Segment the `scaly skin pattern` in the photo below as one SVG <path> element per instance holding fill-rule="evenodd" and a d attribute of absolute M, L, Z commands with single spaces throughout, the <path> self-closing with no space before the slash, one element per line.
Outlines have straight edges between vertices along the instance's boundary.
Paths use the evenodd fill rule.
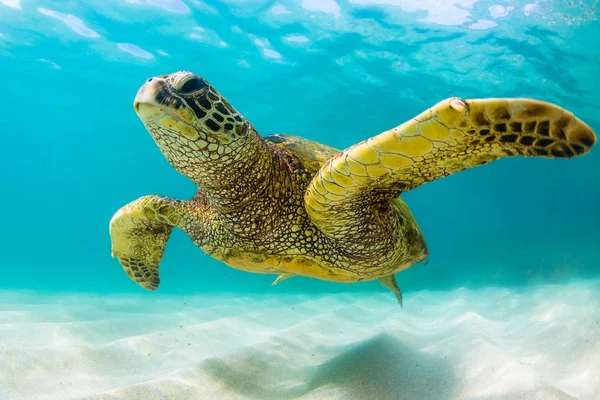
<path fill-rule="evenodd" d="M 593 131 L 571 113 L 553 104 L 529 99 L 498 99 L 466 100 L 451 98 L 439 103 L 404 124 L 359 143 L 335 156 L 317 173 L 306 193 L 306 201 L 308 213 L 317 226 L 331 238 L 342 238 L 350 236 L 371 237 L 375 240 L 393 235 L 388 222 L 372 223 L 380 220 L 381 211 L 369 206 L 387 193 L 387 200 L 423 184 L 469 168 L 485 164 L 503 157 L 522 156 L 557 158 L 569 158 L 587 153 L 597 140 Z M 370 225 L 367 232 L 363 227 Z"/>
<path fill-rule="evenodd" d="M 121 208 L 113 217 L 110 224 L 110 230 L 112 242 L 112 254 L 119 257 L 119 260 L 127 275 L 146 289 L 153 290 L 157 288 L 160 282 L 158 275 L 158 267 L 163 255 L 167 241 L 174 226 L 178 226 L 183 210 L 180 206 L 180 202 L 164 200 L 158 196 L 145 196 Z"/>
<path fill-rule="evenodd" d="M 154 290 L 160 283 L 158 270 L 172 226 L 180 227 L 205 252 L 232 267 L 252 272 L 279 274 L 280 279 L 298 275 L 333 281 L 348 282 L 377 279 L 394 292 L 401 303 L 401 294 L 393 274 L 425 259 L 428 247 L 408 207 L 397 195 L 429 181 L 506 156 L 515 155 L 569 157 L 586 153 L 595 142 L 595 136 L 589 127 L 556 105 L 525 99 L 445 100 L 406 123 L 340 152 L 330 147 L 291 135 L 260 136 L 249 122 L 241 115 L 206 81 L 188 72 L 183 71 L 149 79 L 137 94 L 134 107 L 161 151 L 175 169 L 195 182 L 200 189 L 191 200 L 179 200 L 158 196 L 145 196 L 125 206 L 115 214 L 110 224 L 113 253 L 119 260 L 129 277 L 147 289 Z"/>

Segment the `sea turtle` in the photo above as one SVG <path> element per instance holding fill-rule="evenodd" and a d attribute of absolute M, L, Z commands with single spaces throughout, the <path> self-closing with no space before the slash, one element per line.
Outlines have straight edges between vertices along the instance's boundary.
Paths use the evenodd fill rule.
<path fill-rule="evenodd" d="M 343 151 L 293 135 L 260 136 L 252 124 L 237 111 L 206 80 L 186 70 L 148 79 L 139 90 L 134 102 L 135 110 L 163 154 L 175 169 L 193 181 L 200 188 L 189 201 L 154 195 L 141 197 L 118 210 L 109 223 L 113 252 L 130 278 L 146 289 L 155 290 L 159 285 L 159 265 L 173 227 L 179 227 L 206 253 L 232 267 L 250 272 L 277 274 L 274 284 L 289 277 L 302 276 L 337 282 L 354 282 L 378 279 L 394 292 L 401 305 L 402 299 L 394 274 L 426 259 L 429 253 L 423 235 L 409 209 L 398 195 L 433 180 L 504 157 L 522 156 L 569 158 L 587 153 L 596 141 L 595 133 L 583 122 L 557 105 L 530 99 L 497 98 L 466 100 L 454 97 L 443 100 L 424 112 L 396 127 L 358 143 Z"/>

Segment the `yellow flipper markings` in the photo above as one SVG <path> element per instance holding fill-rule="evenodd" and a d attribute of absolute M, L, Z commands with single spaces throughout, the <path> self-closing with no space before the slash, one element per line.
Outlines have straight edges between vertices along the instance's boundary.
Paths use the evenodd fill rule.
<path fill-rule="evenodd" d="M 112 256 L 117 258 L 128 276 L 134 281 L 148 290 L 156 290 L 160 284 L 159 273 L 159 264 L 163 256 L 165 248 L 173 227 L 180 223 L 181 215 L 177 207 L 178 202 L 157 196 L 144 196 L 122 207 L 113 217 L 110 222 L 109 229 L 112 242 Z"/>
<path fill-rule="evenodd" d="M 353 146 L 335 156 L 321 168 L 308 187 L 305 197 L 308 213 L 313 222 L 326 233 L 335 235 L 339 227 L 344 226 L 345 232 L 352 219 L 350 215 L 366 205 L 375 203 L 370 200 L 382 193 L 390 193 L 391 198 L 426 183 L 478 165 L 482 165 L 500 158 L 519 155 L 523 156 L 557 158 L 569 158 L 587 153 L 596 142 L 596 136 L 589 126 L 564 109 L 553 104 L 529 99 L 487 99 L 465 100 L 450 97 L 401 125 Z"/>

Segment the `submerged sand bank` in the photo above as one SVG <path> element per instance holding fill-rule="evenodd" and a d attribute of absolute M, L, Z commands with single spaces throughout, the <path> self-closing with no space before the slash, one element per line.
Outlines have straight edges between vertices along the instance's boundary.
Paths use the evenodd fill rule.
<path fill-rule="evenodd" d="M 524 292 L 502 289 L 489 289 L 407 293 L 403 310 L 388 293 L 305 296 L 297 295 L 270 296 L 204 295 L 175 297 L 68 295 L 49 295 L 2 291 L 0 309 L 0 399 L 239 399 L 600 399 L 600 281 L 538 287 Z"/>

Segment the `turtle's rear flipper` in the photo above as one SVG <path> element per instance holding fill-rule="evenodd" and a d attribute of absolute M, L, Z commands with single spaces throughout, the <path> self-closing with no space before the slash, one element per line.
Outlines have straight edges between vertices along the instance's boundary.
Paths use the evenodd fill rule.
<path fill-rule="evenodd" d="M 283 273 L 279 275 L 278 276 L 272 283 L 273 286 L 286 279 L 292 278 L 292 277 L 296 276 L 295 274 Z"/>
<path fill-rule="evenodd" d="M 181 202 L 158 196 L 144 196 L 122 207 L 113 217 L 110 222 L 109 230 L 112 242 L 112 256 L 117 257 L 124 270 L 131 279 L 146 289 L 153 291 L 157 289 L 160 283 L 159 274 L 159 264 L 163 256 L 165 248 L 173 227 L 178 225 L 181 219 Z"/>
<path fill-rule="evenodd" d="M 394 293 L 401 307 L 403 307 L 403 300 L 401 291 L 393 274 L 379 279 L 380 282 Z"/>

